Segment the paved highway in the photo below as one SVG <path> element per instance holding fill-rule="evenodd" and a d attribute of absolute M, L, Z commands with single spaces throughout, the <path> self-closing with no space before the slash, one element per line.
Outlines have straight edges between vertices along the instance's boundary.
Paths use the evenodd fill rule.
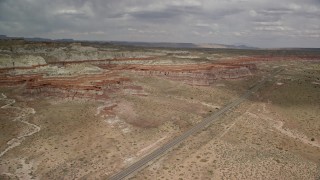
<path fill-rule="evenodd" d="M 250 96 L 258 90 L 263 87 L 264 84 L 271 78 L 282 71 L 282 69 L 276 69 L 269 75 L 258 82 L 250 88 L 240 97 L 234 101 L 228 104 L 212 115 L 208 117 L 185 132 L 172 140 L 168 142 L 151 153 L 145 156 L 141 159 L 132 164 L 116 174 L 107 179 L 113 180 L 117 180 L 124 179 L 130 177 L 147 165 L 167 152 L 175 147 L 183 141 L 190 136 L 194 135 L 202 130 L 213 122 L 219 117 L 225 113 L 229 110 L 237 106 L 247 99 Z"/>

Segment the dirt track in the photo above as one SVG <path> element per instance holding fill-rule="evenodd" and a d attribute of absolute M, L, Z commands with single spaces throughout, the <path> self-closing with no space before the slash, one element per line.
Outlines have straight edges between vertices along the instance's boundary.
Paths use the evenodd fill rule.
<path fill-rule="evenodd" d="M 226 112 L 237 106 L 247 99 L 250 96 L 258 90 L 263 87 L 263 86 L 267 80 L 268 80 L 283 70 L 281 69 L 276 69 L 267 77 L 266 77 L 259 82 L 258 82 L 239 98 L 229 104 L 225 106 L 215 113 L 209 117 L 206 118 L 202 121 L 191 128 L 187 131 L 162 146 L 151 153 L 145 156 L 141 159 L 131 165 L 118 173 L 114 175 L 109 178 L 111 180 L 118 180 L 127 178 L 133 175 L 142 168 L 149 163 L 160 157 L 164 154 L 178 145 L 190 136 L 191 136 L 197 133 L 203 129 L 208 126 L 214 121 L 221 116 Z"/>
<path fill-rule="evenodd" d="M 0 108 L 5 109 L 7 109 L 12 108 L 19 111 L 17 112 L 20 115 L 13 120 L 14 121 L 18 121 L 26 125 L 26 128 L 28 128 L 28 131 L 25 132 L 21 135 L 15 138 L 14 138 L 7 142 L 8 147 L 7 147 L 1 152 L 0 153 L 0 158 L 6 153 L 13 148 L 18 146 L 23 142 L 25 138 L 34 134 L 40 131 L 41 129 L 40 127 L 34 124 L 27 122 L 26 119 L 29 115 L 34 114 L 35 114 L 35 112 L 33 108 L 24 108 L 12 106 L 16 101 L 13 99 L 8 99 L 2 92 L 0 100 L 5 101 L 8 103 Z"/>

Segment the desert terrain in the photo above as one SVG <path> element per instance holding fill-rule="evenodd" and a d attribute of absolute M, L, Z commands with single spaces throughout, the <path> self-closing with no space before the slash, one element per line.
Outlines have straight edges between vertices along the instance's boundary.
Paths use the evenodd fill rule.
<path fill-rule="evenodd" d="M 320 49 L 289 49 L 267 50 L 214 49 L 196 48 L 191 49 L 175 48 L 153 48 L 128 46 L 106 43 L 80 42 L 29 42 L 21 40 L 0 40 L 0 179 L 107 179 L 134 163 L 215 113 L 245 93 L 255 84 L 278 68 L 284 69 L 267 81 L 264 86 L 238 106 L 233 108 L 200 132 L 184 141 L 131 176 L 130 179 L 320 179 Z"/>

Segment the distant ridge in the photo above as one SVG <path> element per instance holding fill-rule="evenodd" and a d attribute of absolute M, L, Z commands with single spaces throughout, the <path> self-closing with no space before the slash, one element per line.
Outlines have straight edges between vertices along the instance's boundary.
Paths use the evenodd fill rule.
<path fill-rule="evenodd" d="M 0 40 L 12 40 L 19 39 L 19 40 L 21 39 L 26 41 L 37 42 L 75 42 L 75 40 L 71 39 L 55 39 L 55 40 L 47 38 L 33 37 L 34 38 L 18 37 L 9 37 L 5 35 L 0 35 Z"/>
<path fill-rule="evenodd" d="M 197 48 L 198 46 L 192 43 L 175 43 L 157 42 L 136 42 L 118 41 L 111 41 L 112 44 L 121 45 L 131 46 L 146 47 L 159 47 L 176 48 Z"/>
<path fill-rule="evenodd" d="M 216 44 L 208 43 L 204 44 L 202 43 L 200 44 L 194 44 L 199 48 L 215 48 L 220 49 L 218 48 L 222 49 L 226 48 L 233 49 L 259 49 L 255 47 L 252 47 L 244 45 L 232 45 Z"/>
<path fill-rule="evenodd" d="M 135 46 L 142 47 L 150 47 L 177 48 L 206 48 L 211 49 L 209 48 L 224 49 L 259 49 L 255 47 L 251 47 L 244 45 L 227 45 L 221 44 L 203 43 L 198 43 L 200 44 L 194 43 L 175 43 L 157 42 L 136 42 L 118 41 L 111 41 L 112 44 L 123 45 Z"/>
<path fill-rule="evenodd" d="M 21 37 L 9 37 L 5 35 L 0 35 L 0 40 L 11 40 L 16 39 L 28 41 L 33 42 L 105 42 L 117 45 L 133 46 L 142 47 L 148 47 L 169 48 L 203 48 L 214 49 L 212 48 L 219 49 L 259 49 L 255 47 L 251 47 L 244 45 L 226 45 L 222 44 L 204 43 L 181 43 L 161 42 L 139 42 L 119 41 L 83 41 L 71 39 L 54 39 L 35 37 L 31 38 Z"/>

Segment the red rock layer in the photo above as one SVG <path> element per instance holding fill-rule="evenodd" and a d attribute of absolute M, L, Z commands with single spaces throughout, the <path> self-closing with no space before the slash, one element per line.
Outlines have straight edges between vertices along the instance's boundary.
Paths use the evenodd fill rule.
<path fill-rule="evenodd" d="M 257 68 L 254 62 L 263 61 L 299 60 L 320 60 L 319 56 L 271 56 L 263 55 L 265 56 L 253 56 L 236 58 L 231 60 L 221 61 L 221 63 L 215 63 L 176 65 L 151 65 L 129 64 L 116 64 L 111 62 L 116 61 L 134 61 L 155 60 L 155 57 L 141 58 L 127 58 L 115 59 L 95 60 L 56 62 L 50 62 L 50 64 L 27 67 L 15 67 L 15 69 L 34 69 L 40 66 L 46 66 L 51 64 L 58 65 L 89 63 L 104 69 L 108 69 L 110 71 L 99 74 L 88 74 L 76 76 L 58 77 L 47 77 L 43 74 L 11 75 L 7 72 L 11 72 L 13 68 L 0 68 L 0 86 L 11 86 L 24 84 L 26 88 L 25 92 L 29 94 L 51 96 L 78 98 L 102 99 L 106 99 L 111 95 L 118 92 L 123 92 L 134 95 L 139 95 L 143 96 L 147 95 L 141 87 L 135 86 L 129 83 L 131 79 L 118 77 L 117 73 L 122 72 L 129 72 L 138 74 L 144 76 L 153 76 L 160 77 L 193 85 L 198 85 L 205 86 L 213 84 L 217 79 L 232 79 L 245 77 L 250 75 L 255 72 Z"/>
<path fill-rule="evenodd" d="M 136 73 L 141 75 L 148 76 L 152 76 L 163 77 L 172 80 L 183 82 L 187 84 L 196 85 L 206 86 L 214 83 L 215 80 L 222 79 L 232 79 L 239 78 L 251 75 L 257 68 L 255 64 L 238 64 L 222 63 L 217 64 L 198 64 L 176 65 L 99 65 L 100 68 L 116 70 L 121 71 L 128 71 Z"/>
<path fill-rule="evenodd" d="M 298 55 L 300 56 L 294 55 L 282 55 L 284 56 L 278 55 L 264 55 L 262 56 L 253 56 L 236 58 L 231 61 L 234 63 L 246 63 L 251 62 L 251 63 L 255 62 L 266 61 L 320 61 L 320 56 L 314 55 L 315 56 L 307 55 Z"/>
<path fill-rule="evenodd" d="M 29 94 L 39 94 L 53 96 L 64 97 L 81 98 L 100 99 L 104 99 L 108 98 L 108 93 L 117 91 L 121 89 L 129 80 L 128 78 L 122 78 L 117 76 L 113 73 L 103 73 L 101 74 L 89 74 L 72 77 L 46 77 L 42 75 L 15 75 L 17 76 L 4 75 L 0 76 L 0 86 L 12 86 L 16 85 L 25 84 L 26 90 L 25 92 Z"/>
<path fill-rule="evenodd" d="M 43 76 L 41 74 L 33 75 L 9 75 L 3 74 L 1 75 L 0 76 L 0 86 L 13 86 L 23 84 L 25 83 L 34 81 L 34 80 L 39 78 Z"/>
<path fill-rule="evenodd" d="M 111 63 L 119 61 L 119 62 L 124 61 L 143 61 L 154 60 L 158 57 L 148 57 L 144 58 L 119 58 L 107 59 L 89 60 L 68 61 L 58 61 L 50 62 L 46 64 L 39 65 L 35 65 L 24 67 L 10 67 L 0 68 L 0 73 L 4 73 L 15 69 L 19 70 L 30 69 L 34 69 L 38 67 L 46 66 L 51 65 L 59 65 L 78 64 L 84 63 L 99 64 L 111 64 Z"/>

